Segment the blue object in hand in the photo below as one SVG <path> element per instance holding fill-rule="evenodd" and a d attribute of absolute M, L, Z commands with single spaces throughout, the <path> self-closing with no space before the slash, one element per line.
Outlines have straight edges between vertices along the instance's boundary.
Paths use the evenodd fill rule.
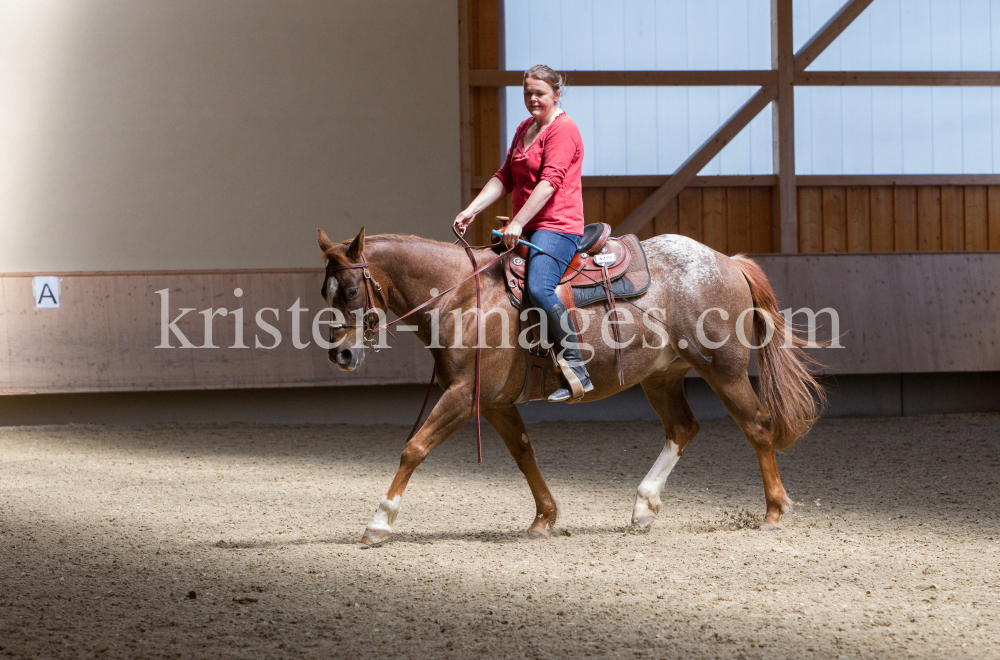
<path fill-rule="evenodd" d="M 518 242 L 543 254 L 547 254 L 546 252 L 537 246 L 527 241 L 522 239 L 518 239 Z M 503 232 L 496 230 L 492 230 L 492 235 L 499 237 L 503 237 Z"/>

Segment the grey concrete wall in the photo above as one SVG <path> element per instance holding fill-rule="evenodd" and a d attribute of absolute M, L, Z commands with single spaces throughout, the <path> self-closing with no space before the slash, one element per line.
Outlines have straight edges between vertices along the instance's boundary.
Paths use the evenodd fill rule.
<path fill-rule="evenodd" d="M 353 237 L 364 223 L 371 233 L 403 232 L 443 238 L 460 204 L 457 3 L 426 0 L 155 0 L 0 0 L 0 272 L 298 267 L 317 266 L 316 227 L 324 227 L 334 240 Z"/>

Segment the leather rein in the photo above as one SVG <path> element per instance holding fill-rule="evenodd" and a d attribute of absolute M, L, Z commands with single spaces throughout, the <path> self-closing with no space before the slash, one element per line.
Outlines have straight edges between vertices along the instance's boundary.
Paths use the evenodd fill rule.
<path fill-rule="evenodd" d="M 360 323 L 351 324 L 345 323 L 329 323 L 328 326 L 333 329 L 354 328 L 361 327 L 363 331 L 363 344 L 372 346 L 377 353 L 379 349 L 377 340 L 378 316 L 372 313 L 376 308 L 374 297 L 372 293 L 373 286 L 378 293 L 384 307 L 388 310 L 388 301 L 387 296 L 382 287 L 371 275 L 369 265 L 363 253 L 360 256 L 360 263 L 332 267 L 328 270 L 334 272 L 353 269 L 362 269 L 365 295 Z"/>
<path fill-rule="evenodd" d="M 453 225 L 452 228 L 457 237 L 455 244 L 461 243 L 471 261 L 473 273 L 447 289 L 434 296 L 392 321 L 378 325 L 378 317 L 372 287 L 377 291 L 386 311 L 388 311 L 388 299 L 381 285 L 372 277 L 367 259 L 362 252 L 359 263 L 330 267 L 329 271 L 334 272 L 352 269 L 362 269 L 365 295 L 360 323 L 329 323 L 328 326 L 333 329 L 354 328 L 363 328 L 363 345 L 372 347 L 378 352 L 378 333 L 384 328 L 394 337 L 388 327 L 415 313 L 469 280 L 475 278 L 476 288 L 476 342 L 474 396 L 473 413 L 476 420 L 477 450 L 477 462 L 482 463 L 480 406 L 481 356 L 482 348 L 479 341 L 481 314 L 481 287 L 480 274 L 501 260 L 510 250 L 506 250 L 480 268 L 473 252 L 474 247 L 469 244 Z M 414 436 L 423 417 L 436 377 L 436 361 L 419 415 L 408 437 L 407 442 Z"/>

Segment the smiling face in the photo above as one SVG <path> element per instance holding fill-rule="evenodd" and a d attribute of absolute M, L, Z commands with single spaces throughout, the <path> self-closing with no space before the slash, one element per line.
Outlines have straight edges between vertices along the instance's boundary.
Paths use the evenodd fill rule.
<path fill-rule="evenodd" d="M 544 122 L 555 109 L 562 92 L 555 92 L 550 84 L 537 78 L 527 77 L 524 82 L 523 89 L 525 106 L 537 122 Z"/>

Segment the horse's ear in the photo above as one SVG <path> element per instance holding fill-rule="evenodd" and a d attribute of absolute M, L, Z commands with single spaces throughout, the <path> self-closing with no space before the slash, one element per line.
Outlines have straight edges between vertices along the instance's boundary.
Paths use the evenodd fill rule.
<path fill-rule="evenodd" d="M 365 229 L 363 225 L 360 232 L 350 245 L 345 256 L 352 260 L 359 259 L 364 250 Z"/>
<path fill-rule="evenodd" d="M 321 250 L 324 254 L 334 247 L 333 243 L 328 237 L 326 233 L 320 228 L 318 231 L 319 236 L 318 237 L 319 246 Z"/>

